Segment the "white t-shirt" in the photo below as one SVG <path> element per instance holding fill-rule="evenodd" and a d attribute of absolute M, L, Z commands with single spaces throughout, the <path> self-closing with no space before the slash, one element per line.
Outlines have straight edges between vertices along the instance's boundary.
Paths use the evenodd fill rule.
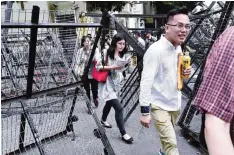
<path fill-rule="evenodd" d="M 107 79 L 105 83 L 99 83 L 98 86 L 98 92 L 100 102 L 105 102 L 114 99 L 118 99 L 120 90 L 120 84 L 123 79 L 122 71 L 112 70 L 111 70 L 108 75 Z M 110 59 L 110 57 L 108 57 L 108 64 L 106 65 L 110 66 L 114 65 L 119 60 L 126 60 L 127 58 L 124 54 L 123 58 L 121 58 L 118 56 L 116 56 L 114 60 Z M 96 67 L 99 71 L 102 67 L 102 61 L 100 58 L 99 60 Z"/>

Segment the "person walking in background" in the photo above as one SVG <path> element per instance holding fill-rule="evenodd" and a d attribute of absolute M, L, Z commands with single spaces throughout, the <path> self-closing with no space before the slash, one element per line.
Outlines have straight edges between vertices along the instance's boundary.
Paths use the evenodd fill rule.
<path fill-rule="evenodd" d="M 135 34 L 138 41 L 139 41 L 143 48 L 144 51 L 146 47 L 146 42 L 141 38 L 141 34 L 138 32 L 135 33 Z M 138 66 L 142 65 L 143 67 L 142 58 L 138 53 L 136 54 L 137 58 L 137 66 Z M 139 67 L 138 69 L 139 77 L 141 77 L 142 67 Z"/>
<path fill-rule="evenodd" d="M 230 123 L 233 117 L 234 113 L 234 26 L 231 26 L 224 31 L 214 43 L 210 52 L 207 58 L 202 78 L 203 80 L 198 91 L 193 104 L 200 110 L 205 114 L 205 128 L 204 132 L 207 145 L 208 151 L 210 155 L 234 155 L 234 148 L 230 136 Z"/>
<path fill-rule="evenodd" d="M 86 16 L 86 13 L 85 12 L 81 12 L 79 16 L 78 22 L 81 23 L 90 23 L 93 21 L 91 19 L 93 18 Z M 88 32 L 89 28 L 83 27 L 81 28 L 77 28 L 78 30 L 78 34 L 79 40 L 83 38 L 79 38 L 82 36 L 87 36 L 88 34 Z"/>
<path fill-rule="evenodd" d="M 90 37 L 88 36 L 83 36 L 81 40 L 81 49 L 79 49 L 76 58 L 77 63 L 76 61 L 75 73 L 80 77 L 82 77 L 83 76 L 85 67 L 88 65 L 88 60 L 89 60 L 92 49 Z M 83 79 L 84 84 L 84 88 L 86 91 L 86 95 L 88 96 L 89 100 L 91 100 L 90 93 L 90 86 L 91 84 L 91 88 L 93 100 L 95 106 L 98 107 L 98 82 L 94 79 L 93 78 L 91 72 L 92 74 L 92 69 L 94 66 L 94 61 L 97 59 L 99 50 L 97 48 L 95 51 L 95 54 L 92 62 L 91 63 L 89 70 L 88 75 L 84 76 Z M 89 110 L 88 108 L 88 113 L 91 114 Z"/>
<path fill-rule="evenodd" d="M 98 69 L 96 70 L 108 70 L 109 72 L 107 79 L 105 83 L 99 83 L 99 98 L 105 102 L 105 105 L 103 109 L 103 113 L 101 119 L 101 123 L 104 127 L 111 128 L 113 128 L 111 124 L 107 122 L 107 117 L 111 109 L 111 107 L 113 107 L 115 111 L 115 119 L 120 132 L 122 136 L 122 140 L 128 144 L 132 143 L 133 139 L 132 137 L 127 134 L 124 125 L 123 112 L 123 108 L 120 103 L 118 97 L 119 99 L 120 88 L 120 84 L 123 79 L 122 71 L 125 69 L 124 66 L 118 66 L 117 63 L 119 61 L 128 61 L 125 55 L 126 51 L 126 41 L 123 35 L 121 34 L 116 34 L 112 39 L 111 44 L 108 50 L 107 51 L 107 65 L 103 66 L 102 64 L 102 60 L 100 59 L 97 64 L 96 68 Z"/>
<path fill-rule="evenodd" d="M 149 29 L 146 33 L 145 47 L 146 50 L 155 42 L 157 41 L 157 38 L 153 36 L 152 35 L 152 31 L 150 30 Z"/>
<path fill-rule="evenodd" d="M 183 43 L 189 32 L 190 28 L 190 21 L 188 15 L 188 11 L 186 7 L 180 7 L 172 10 L 168 12 L 165 27 L 165 36 L 161 36 L 161 39 L 150 46 L 146 52 L 143 59 L 143 68 L 140 86 L 140 94 L 139 99 L 142 116 L 141 115 L 140 121 L 143 126 L 148 128 L 152 117 L 154 121 L 155 126 L 159 134 L 163 150 L 158 151 L 160 155 L 179 155 L 177 144 L 176 135 L 174 129 L 174 125 L 180 112 L 181 102 L 181 91 L 177 89 L 177 72 L 178 54 L 182 52 L 180 44 Z M 184 75 L 189 75 L 191 72 L 191 68 L 184 70 Z"/>
<path fill-rule="evenodd" d="M 140 32 L 135 32 L 136 40 L 137 38 L 138 42 L 140 42 L 143 47 L 144 51 L 145 49 L 145 43 L 146 45 L 145 41 L 141 38 L 141 36 Z"/>
<path fill-rule="evenodd" d="M 162 34 L 164 34 L 164 27 L 162 26 L 158 29 L 157 34 L 157 41 L 160 40 Z"/>

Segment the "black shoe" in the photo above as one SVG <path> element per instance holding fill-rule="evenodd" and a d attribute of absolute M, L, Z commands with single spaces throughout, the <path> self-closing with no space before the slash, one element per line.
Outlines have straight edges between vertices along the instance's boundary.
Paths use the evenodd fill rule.
<path fill-rule="evenodd" d="M 94 104 L 97 108 L 99 104 L 98 102 L 98 99 L 96 99 L 94 100 Z"/>
<path fill-rule="evenodd" d="M 122 139 L 125 143 L 130 144 L 132 144 L 133 140 L 133 138 L 129 136 L 130 138 L 129 139 L 125 139 L 123 135 L 122 137 Z"/>
<path fill-rule="evenodd" d="M 101 123 L 104 127 L 108 128 L 112 128 L 112 125 L 105 121 L 102 121 L 101 119 Z"/>

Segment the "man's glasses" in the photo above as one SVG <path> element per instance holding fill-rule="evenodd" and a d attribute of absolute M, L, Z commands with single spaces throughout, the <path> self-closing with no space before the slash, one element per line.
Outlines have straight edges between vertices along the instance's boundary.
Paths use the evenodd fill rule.
<path fill-rule="evenodd" d="M 191 26 L 190 25 L 176 24 L 172 25 L 174 24 L 165 24 L 171 26 L 175 26 L 181 30 L 183 30 L 184 27 L 186 30 L 190 30 L 191 28 Z"/>

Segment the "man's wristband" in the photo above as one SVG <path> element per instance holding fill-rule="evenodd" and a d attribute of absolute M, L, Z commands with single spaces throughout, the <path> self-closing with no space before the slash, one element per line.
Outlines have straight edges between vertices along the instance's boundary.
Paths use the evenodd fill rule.
<path fill-rule="evenodd" d="M 150 106 L 141 106 L 141 113 L 150 113 Z"/>

